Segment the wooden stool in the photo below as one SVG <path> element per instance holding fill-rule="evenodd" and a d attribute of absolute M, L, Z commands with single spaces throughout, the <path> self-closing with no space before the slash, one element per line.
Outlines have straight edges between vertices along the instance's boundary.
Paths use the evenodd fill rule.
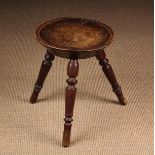
<path fill-rule="evenodd" d="M 75 85 L 77 83 L 76 76 L 77 78 L 79 68 L 78 59 L 82 59 L 89 58 L 95 56 L 99 62 L 100 66 L 101 66 L 103 71 L 110 83 L 112 87 L 114 92 L 118 98 L 120 104 L 125 105 L 126 103 L 124 96 L 123 96 L 121 88 L 117 81 L 111 66 L 108 62 L 104 50 L 105 47 L 110 44 L 113 38 L 113 32 L 111 28 L 104 24 L 91 20 L 87 19 L 75 18 L 61 18 L 57 19 L 43 23 L 37 29 L 35 34 L 38 41 L 47 48 L 47 52 L 45 55 L 45 60 L 43 60 L 37 81 L 36 81 L 35 85 L 30 101 L 32 103 L 36 103 L 39 93 L 43 85 L 45 79 L 52 65 L 52 60 L 53 62 L 55 56 L 70 59 L 68 64 L 67 71 L 69 78 L 66 80 L 68 85 L 66 88 L 65 105 L 65 111 L 63 139 L 62 145 L 65 147 L 69 146 L 70 142 L 70 138 L 72 122 L 73 111 L 76 94 L 76 90 Z"/>

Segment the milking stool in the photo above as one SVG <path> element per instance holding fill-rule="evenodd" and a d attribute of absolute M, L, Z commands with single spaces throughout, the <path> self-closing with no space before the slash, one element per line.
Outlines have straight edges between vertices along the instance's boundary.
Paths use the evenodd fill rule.
<path fill-rule="evenodd" d="M 67 70 L 67 75 L 70 77 L 66 80 L 68 85 L 66 88 L 65 105 L 65 111 L 63 139 L 62 145 L 65 147 L 69 146 L 70 142 L 70 138 L 72 122 L 73 111 L 76 94 L 76 90 L 75 85 L 77 83 L 76 76 L 77 78 L 79 68 L 78 59 L 82 59 L 89 58 L 95 56 L 99 62 L 100 66 L 101 66 L 103 71 L 106 76 L 112 87 L 114 92 L 118 98 L 120 104 L 125 105 L 126 101 L 124 97 L 120 86 L 117 81 L 111 66 L 108 62 L 104 51 L 105 47 L 109 45 L 113 38 L 113 32 L 111 28 L 103 23 L 97 22 L 93 20 L 80 18 L 58 18 L 60 19 L 55 19 L 44 23 L 39 26 L 36 31 L 35 36 L 38 41 L 47 48 L 47 52 L 45 55 L 45 59 L 42 63 L 37 81 L 36 81 L 34 89 L 30 99 L 30 103 L 36 103 L 39 93 L 43 85 L 45 79 L 52 65 L 52 62 L 56 56 L 64 58 L 69 59 Z"/>

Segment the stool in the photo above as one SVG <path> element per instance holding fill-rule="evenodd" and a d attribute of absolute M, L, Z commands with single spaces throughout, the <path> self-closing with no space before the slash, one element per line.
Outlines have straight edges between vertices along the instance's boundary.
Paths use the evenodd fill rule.
<path fill-rule="evenodd" d="M 70 142 L 70 138 L 72 122 L 73 111 L 76 94 L 76 89 L 75 84 L 77 83 L 76 76 L 77 78 L 79 68 L 78 59 L 82 59 L 89 58 L 95 56 L 99 62 L 100 66 L 101 66 L 104 73 L 111 85 L 121 105 L 125 105 L 126 103 L 124 96 L 123 96 L 121 88 L 117 81 L 114 73 L 110 64 L 109 64 L 104 51 L 105 47 L 109 45 L 113 38 L 113 33 L 112 29 L 108 26 L 102 23 L 87 19 L 79 18 L 61 18 L 53 20 L 44 23 L 39 26 L 36 31 L 35 36 L 38 41 L 47 48 L 47 52 L 45 55 L 45 60 L 43 60 L 37 80 L 32 94 L 30 100 L 31 103 L 36 103 L 38 96 L 40 91 L 43 86 L 44 81 L 52 65 L 52 62 L 56 56 L 64 58 L 69 59 L 67 70 L 67 75 L 70 77 L 66 80 L 68 85 L 66 88 L 65 103 L 65 109 L 64 128 L 62 145 L 65 147 L 69 146 Z"/>

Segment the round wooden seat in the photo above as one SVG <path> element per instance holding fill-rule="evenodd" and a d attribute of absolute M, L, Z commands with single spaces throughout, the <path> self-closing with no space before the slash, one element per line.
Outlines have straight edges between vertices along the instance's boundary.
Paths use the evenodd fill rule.
<path fill-rule="evenodd" d="M 44 23 L 40 25 L 37 29 L 35 34 L 38 41 L 45 46 L 51 50 L 48 51 L 50 51 L 55 55 L 62 57 L 71 59 L 72 58 L 77 58 L 75 59 L 91 57 L 95 55 L 96 51 L 100 50 L 104 48 L 109 44 L 110 44 L 113 38 L 113 32 L 111 28 L 104 24 L 92 20 L 80 18 L 61 18 L 53 20 Z"/>

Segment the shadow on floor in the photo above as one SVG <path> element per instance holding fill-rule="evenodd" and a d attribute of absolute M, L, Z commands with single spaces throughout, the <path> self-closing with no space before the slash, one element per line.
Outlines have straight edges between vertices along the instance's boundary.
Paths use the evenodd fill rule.
<path fill-rule="evenodd" d="M 116 96 L 116 99 L 114 100 L 109 98 L 103 97 L 105 96 L 100 96 L 96 94 L 93 94 L 88 92 L 84 92 L 78 91 L 80 92 L 77 92 L 80 99 L 83 100 L 94 100 L 94 102 L 102 103 L 107 104 L 111 104 L 120 105 L 118 100 Z M 50 94 L 48 94 L 44 97 L 43 95 L 42 98 L 38 97 L 38 99 L 36 103 L 40 103 L 46 101 L 52 101 L 56 98 L 64 98 L 65 101 L 65 92 L 64 95 L 60 94 L 60 91 L 57 92 L 53 92 Z M 19 99 L 25 103 L 28 103 L 29 101 L 30 96 L 27 97 L 29 98 Z"/>

